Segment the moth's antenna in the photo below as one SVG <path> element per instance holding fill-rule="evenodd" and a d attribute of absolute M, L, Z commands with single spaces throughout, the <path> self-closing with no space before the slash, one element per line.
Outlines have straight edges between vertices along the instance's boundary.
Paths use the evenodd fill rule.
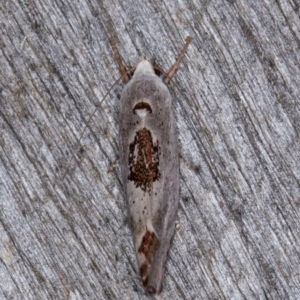
<path fill-rule="evenodd" d="M 97 106 L 91 115 L 88 119 L 84 128 L 76 144 L 75 150 L 76 149 L 80 142 L 86 130 L 88 125 L 98 109 L 104 101 L 109 94 L 119 82 L 129 74 L 134 71 L 135 67 L 133 67 L 121 75 L 116 81 L 109 89 L 102 99 L 96 106 Z M 63 181 L 65 177 L 69 170 L 70 165 L 75 155 L 75 151 L 74 151 L 67 165 L 67 168 L 62 177 L 62 179 Z"/>
<path fill-rule="evenodd" d="M 112 38 L 110 38 L 110 43 L 115 55 L 115 57 L 119 66 L 119 69 L 121 73 L 124 77 L 124 79 L 126 83 L 129 82 L 130 78 L 130 72 L 128 71 L 127 70 L 122 61 L 122 59 L 117 47 L 116 44 L 115 40 Z"/>
<path fill-rule="evenodd" d="M 186 42 L 180 54 L 175 63 L 171 68 L 167 75 L 166 76 L 165 80 L 165 84 L 168 84 L 171 79 L 177 70 L 179 65 L 185 54 L 189 45 L 192 40 L 192 38 L 193 37 L 189 36 L 186 38 Z"/>
<path fill-rule="evenodd" d="M 180 63 L 183 58 L 188 47 L 192 40 L 192 38 L 191 36 L 187 36 L 185 44 L 181 52 L 176 61 L 167 74 L 161 67 L 155 65 L 154 67 L 153 65 L 154 70 L 159 72 L 165 76 L 165 81 L 164 79 L 165 84 L 168 84 L 172 79 L 172 78 L 177 70 Z M 180 89 L 178 85 L 173 81 L 172 82 L 172 83 L 177 89 L 186 101 L 187 100 L 189 100 L 187 98 Z"/>

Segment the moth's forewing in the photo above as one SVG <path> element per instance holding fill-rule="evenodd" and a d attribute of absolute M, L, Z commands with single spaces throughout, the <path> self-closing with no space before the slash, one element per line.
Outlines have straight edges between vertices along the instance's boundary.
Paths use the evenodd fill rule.
<path fill-rule="evenodd" d="M 172 100 L 168 89 L 161 79 L 155 75 L 151 65 L 147 60 L 140 62 L 133 77 L 126 86 L 121 94 L 119 139 L 120 147 L 120 162 L 125 199 L 128 204 L 128 208 L 136 254 L 142 280 L 146 291 L 150 293 L 160 293 L 162 288 L 162 281 L 168 252 L 174 234 L 179 196 L 179 169 L 177 139 L 174 116 L 172 110 Z"/>

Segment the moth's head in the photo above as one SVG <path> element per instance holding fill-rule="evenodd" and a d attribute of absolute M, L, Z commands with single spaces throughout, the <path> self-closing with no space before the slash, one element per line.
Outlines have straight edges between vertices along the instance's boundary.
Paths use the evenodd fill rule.
<path fill-rule="evenodd" d="M 141 56 L 136 66 L 134 73 L 134 75 L 149 74 L 154 74 L 154 71 L 153 66 L 149 57 L 145 56 Z"/>
<path fill-rule="evenodd" d="M 137 75 L 146 74 L 150 75 L 154 75 L 155 74 L 161 78 L 164 76 L 165 72 L 158 66 L 153 63 L 153 59 L 147 56 L 143 55 L 144 56 L 141 56 L 134 70 L 131 74 L 131 77 L 136 74 Z"/>
<path fill-rule="evenodd" d="M 144 55 L 142 55 L 139 59 L 136 65 L 138 65 L 140 62 L 147 61 L 152 65 L 153 64 L 152 59 L 151 57 Z"/>

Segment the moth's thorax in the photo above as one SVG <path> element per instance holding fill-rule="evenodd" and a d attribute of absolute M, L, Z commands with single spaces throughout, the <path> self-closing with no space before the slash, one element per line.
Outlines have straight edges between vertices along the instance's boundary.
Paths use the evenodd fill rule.
<path fill-rule="evenodd" d="M 132 77 L 136 77 L 139 76 L 143 74 L 155 75 L 155 73 L 152 65 L 148 60 L 144 59 L 138 63 L 134 73 L 134 76 Z"/>

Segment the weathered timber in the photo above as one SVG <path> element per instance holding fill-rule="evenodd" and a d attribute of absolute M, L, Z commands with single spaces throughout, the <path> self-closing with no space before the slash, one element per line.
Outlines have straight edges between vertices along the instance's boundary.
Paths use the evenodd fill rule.
<path fill-rule="evenodd" d="M 101 106 L 89 124 L 87 120 L 105 93 L 120 75 L 109 40 L 113 36 L 126 66 L 133 66 L 142 54 L 154 57 L 156 63 L 167 71 L 174 62 L 187 36 L 191 35 L 193 40 L 170 88 L 174 101 L 181 155 L 193 168 L 181 165 L 181 197 L 179 211 L 180 230 L 175 236 L 168 260 L 163 292 L 158 299 L 300 299 L 300 39 L 299 0 L 258 1 L 232 0 L 192 1 L 137 1 L 79 0 L 75 1 L 1 0 L 0 5 L 0 299 L 146 299 L 138 273 L 122 190 L 119 167 L 107 176 L 107 170 L 118 155 L 118 119 L 119 95 L 125 83 L 119 84 Z M 78 140 L 83 129 L 87 125 L 87 129 L 79 145 Z M 74 151 L 75 159 L 68 163 Z M 61 179 L 67 168 L 65 179 Z"/>

